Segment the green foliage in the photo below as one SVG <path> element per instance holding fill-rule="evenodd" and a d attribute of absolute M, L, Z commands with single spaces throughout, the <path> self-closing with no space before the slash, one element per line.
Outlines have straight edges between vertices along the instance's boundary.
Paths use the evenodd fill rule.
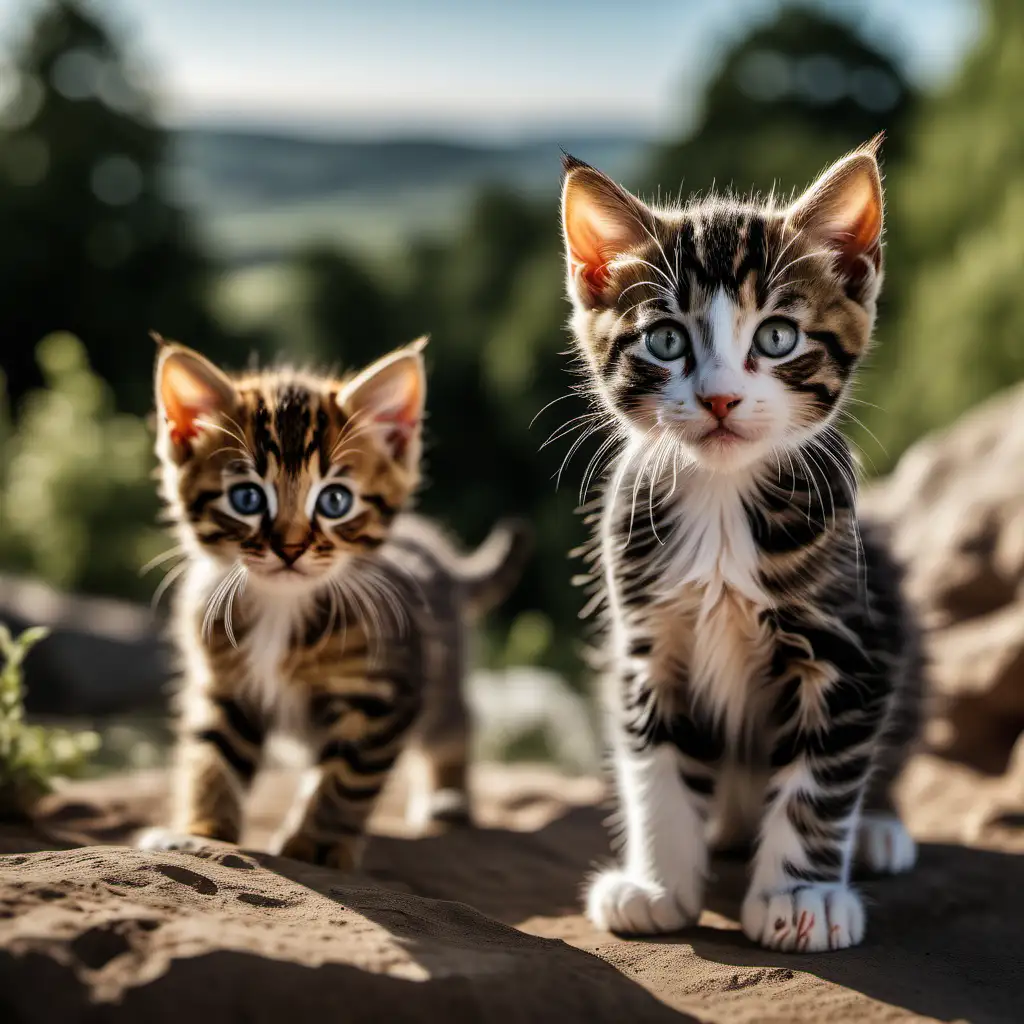
<path fill-rule="evenodd" d="M 46 387 L 28 393 L 17 425 L 3 446 L 4 457 L 0 469 L 0 558 L 5 566 L 41 577 L 57 587 L 140 596 L 152 593 L 152 583 L 139 580 L 139 567 L 167 543 L 154 524 L 157 509 L 151 437 L 142 419 L 116 411 L 110 386 L 89 368 L 82 344 L 70 334 L 51 334 L 36 349 Z"/>
<path fill-rule="evenodd" d="M 24 695 L 22 683 L 22 663 L 32 647 L 46 636 L 46 629 L 28 629 L 16 639 L 0 624 L 0 777 L 0 819 L 27 816 L 38 799 L 49 791 L 53 777 L 76 774 L 84 768 L 86 758 L 97 749 L 99 741 L 93 732 L 74 732 L 27 724 L 24 719 Z"/>
<path fill-rule="evenodd" d="M 950 87 L 927 104 L 916 127 L 908 160 L 890 175 L 886 302 L 882 309 L 874 371 L 867 376 L 865 391 L 876 407 L 857 412 L 884 447 L 879 466 L 886 469 L 908 444 L 927 431 L 946 425 L 978 401 L 1024 377 L 1024 305 L 1020 271 L 1024 263 L 1024 137 L 1019 118 L 1020 97 L 1024 94 L 1024 7 L 1015 0 L 989 0 L 986 32 Z"/>

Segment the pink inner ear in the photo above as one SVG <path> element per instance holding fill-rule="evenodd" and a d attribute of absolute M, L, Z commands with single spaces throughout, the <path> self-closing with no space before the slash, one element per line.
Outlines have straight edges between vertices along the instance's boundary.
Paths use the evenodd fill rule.
<path fill-rule="evenodd" d="M 405 456 L 413 435 L 413 430 L 411 426 L 399 425 L 394 425 L 384 434 L 384 442 L 395 458 L 401 458 Z"/>
<path fill-rule="evenodd" d="M 607 278 L 607 264 L 636 241 L 633 237 L 590 197 L 585 196 L 576 198 L 570 192 L 566 208 L 566 234 L 573 262 L 584 267 L 584 276 L 589 284 L 602 284 Z"/>
<path fill-rule="evenodd" d="M 218 403 L 217 395 L 199 382 L 186 370 L 170 362 L 163 370 L 160 387 L 161 398 L 167 417 L 171 424 L 171 438 L 174 443 L 181 444 L 198 435 L 197 420 L 203 415 L 215 409 Z"/>
<path fill-rule="evenodd" d="M 576 171 L 567 179 L 564 192 L 563 223 L 569 258 L 579 281 L 595 295 L 602 290 L 608 280 L 608 264 L 642 241 L 646 234 L 643 222 L 643 206 L 597 171 Z"/>
<path fill-rule="evenodd" d="M 377 422 L 387 429 L 384 435 L 385 443 L 398 459 L 406 454 L 411 440 L 419 424 L 418 403 L 414 394 L 407 403 L 398 409 L 390 410 L 375 417 Z"/>
<path fill-rule="evenodd" d="M 863 256 L 875 262 L 882 231 L 882 200 L 876 167 L 869 157 L 853 156 L 842 161 L 819 181 L 797 206 L 797 223 L 814 231 L 834 247 L 843 266 L 848 270 L 854 268 Z"/>

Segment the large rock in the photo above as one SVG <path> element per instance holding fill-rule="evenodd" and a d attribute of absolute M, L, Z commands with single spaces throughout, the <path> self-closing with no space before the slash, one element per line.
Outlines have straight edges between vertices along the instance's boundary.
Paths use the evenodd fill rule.
<path fill-rule="evenodd" d="M 707 908 L 698 927 L 654 940 L 620 940 L 593 928 L 579 913 L 579 886 L 590 868 L 608 856 L 601 784 L 592 778 L 564 778 L 548 768 L 477 766 L 472 785 L 481 827 L 416 838 L 406 832 L 398 814 L 401 794 L 392 791 L 375 820 L 365 874 L 347 876 L 256 853 L 290 805 L 295 779 L 272 772 L 257 785 L 245 849 L 210 843 L 193 854 L 145 854 L 124 846 L 132 830 L 159 817 L 167 786 L 162 774 L 150 773 L 74 785 L 45 804 L 40 823 L 52 839 L 120 845 L 37 852 L 47 838 L 0 832 L 0 944 L 0 1022 L 18 1024 L 137 1021 L 233 1024 L 342 1021 L 685 1022 L 818 1024 L 822 1020 L 882 1023 L 961 1019 L 983 1024 L 1019 1020 L 1024 998 L 1019 946 L 1024 890 L 1020 883 L 1022 832 L 1010 826 L 976 838 L 982 845 L 963 845 L 963 814 L 995 786 L 948 762 L 922 757 L 912 765 L 903 790 L 912 828 L 925 842 L 918 869 L 907 877 L 864 882 L 871 915 L 864 947 L 835 954 L 790 955 L 755 948 L 740 932 L 736 918 L 748 872 L 740 861 L 715 862 Z"/>
<path fill-rule="evenodd" d="M 1005 770 L 1014 743 L 1024 728 L 1024 386 L 993 398 L 942 432 L 927 437 L 906 452 L 892 475 L 867 489 L 861 506 L 869 516 L 887 525 L 896 554 L 907 566 L 907 591 L 924 622 L 932 683 L 941 700 L 930 738 L 946 754 L 994 774 Z"/>
<path fill-rule="evenodd" d="M 265 864 L 227 848 L 210 847 L 203 857 L 172 853 L 157 855 L 121 848 L 91 848 L 8 857 L 0 872 L 4 921 L 0 921 L 0 1005 L 4 1021 L 74 1024 L 89 1021 L 322 1021 L 380 1022 L 576 1020 L 598 1022 L 678 1020 L 674 1013 L 599 959 L 556 940 L 532 936 L 488 918 L 465 905 L 345 882 L 337 873 L 269 859 Z"/>

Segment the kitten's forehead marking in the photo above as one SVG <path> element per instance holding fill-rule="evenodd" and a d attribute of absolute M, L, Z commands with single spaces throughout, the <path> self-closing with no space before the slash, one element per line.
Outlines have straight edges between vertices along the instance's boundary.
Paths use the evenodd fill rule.
<path fill-rule="evenodd" d="M 313 428 L 313 417 L 311 408 L 312 394 L 307 388 L 295 383 L 289 383 L 282 386 L 278 392 L 274 415 L 274 428 L 277 436 L 281 461 L 285 472 L 293 475 L 299 473 L 305 464 L 310 443 L 310 434 Z"/>
<path fill-rule="evenodd" d="M 720 287 L 715 292 L 709 305 L 709 321 L 714 365 L 722 365 L 732 361 L 736 344 L 739 311 L 736 305 L 724 287 Z"/>
<path fill-rule="evenodd" d="M 251 431 L 258 472 L 269 479 L 278 475 L 296 476 L 310 466 L 316 454 L 326 455 L 325 442 L 330 420 L 323 407 L 322 395 L 301 382 L 285 380 L 279 383 L 259 382 L 243 394 L 249 413 Z"/>

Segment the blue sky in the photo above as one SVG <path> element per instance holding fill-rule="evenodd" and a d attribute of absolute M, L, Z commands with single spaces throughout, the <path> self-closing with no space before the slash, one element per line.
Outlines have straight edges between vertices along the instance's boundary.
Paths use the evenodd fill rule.
<path fill-rule="evenodd" d="M 769 17 L 776 0 L 588 0 L 375 0 L 359 3 L 348 0 L 92 0 L 111 13 L 141 54 L 158 84 L 165 114 L 174 121 L 214 120 L 347 128 L 371 133 L 414 130 L 500 137 L 552 129 L 614 126 L 649 131 L 680 123 L 718 45 L 753 19 Z M 822 4 L 845 14 L 904 56 L 911 73 L 926 81 L 941 79 L 954 66 L 977 29 L 977 12 L 971 0 L 839 0 Z M 0 33 L 13 34 L 35 0 L 0 0 Z"/>

